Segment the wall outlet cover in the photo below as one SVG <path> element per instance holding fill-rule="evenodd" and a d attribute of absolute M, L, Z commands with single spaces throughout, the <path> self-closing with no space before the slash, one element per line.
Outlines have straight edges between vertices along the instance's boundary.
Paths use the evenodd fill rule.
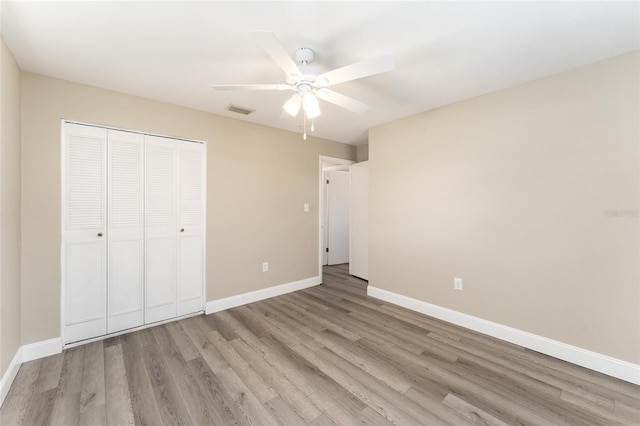
<path fill-rule="evenodd" d="M 457 290 L 462 291 L 463 289 L 463 285 L 462 278 L 454 277 L 454 289 Z"/>

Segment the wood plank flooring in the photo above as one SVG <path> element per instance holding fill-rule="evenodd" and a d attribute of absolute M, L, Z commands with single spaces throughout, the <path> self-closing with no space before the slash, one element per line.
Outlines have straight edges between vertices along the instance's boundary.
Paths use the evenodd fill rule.
<path fill-rule="evenodd" d="M 160 425 L 164 424 L 223 425 L 352 425 L 356 424 L 439 425 L 640 425 L 640 387 L 612 378 L 367 297 L 365 282 L 348 275 L 347 265 L 324 268 L 324 285 L 206 316 L 198 316 L 66 350 L 61 354 L 23 364 L 0 411 L 0 425 Z"/>

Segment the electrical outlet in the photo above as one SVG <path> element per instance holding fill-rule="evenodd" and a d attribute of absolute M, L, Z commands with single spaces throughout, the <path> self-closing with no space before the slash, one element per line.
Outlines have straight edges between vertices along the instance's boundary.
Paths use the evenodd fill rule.
<path fill-rule="evenodd" d="M 463 283 L 462 278 L 454 277 L 454 289 L 457 290 L 462 291 L 463 289 Z"/>
<path fill-rule="evenodd" d="M 309 212 L 309 205 L 308 203 L 304 203 L 303 207 L 303 211 L 305 212 Z"/>
<path fill-rule="evenodd" d="M 267 262 L 263 262 L 262 265 L 262 272 L 268 272 L 269 270 L 269 263 Z"/>

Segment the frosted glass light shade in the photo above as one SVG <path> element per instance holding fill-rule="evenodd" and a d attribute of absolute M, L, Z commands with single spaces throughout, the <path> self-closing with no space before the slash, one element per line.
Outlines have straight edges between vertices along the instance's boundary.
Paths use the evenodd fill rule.
<path fill-rule="evenodd" d="M 312 119 L 317 117 L 321 115 L 321 112 L 319 108 L 318 101 L 315 95 L 311 93 L 305 93 L 302 100 L 303 108 L 306 114 L 307 118 Z"/>
<path fill-rule="evenodd" d="M 301 106 L 302 100 L 299 94 L 297 93 L 296 93 L 283 105 L 283 109 L 292 116 L 295 117 L 297 114 Z"/>

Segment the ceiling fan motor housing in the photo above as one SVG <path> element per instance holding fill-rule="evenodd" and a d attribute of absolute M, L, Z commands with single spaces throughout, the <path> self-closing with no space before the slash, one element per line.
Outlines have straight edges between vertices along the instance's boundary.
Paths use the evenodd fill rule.
<path fill-rule="evenodd" d="M 322 71 L 313 64 L 315 53 L 311 48 L 300 48 L 296 50 L 293 59 L 273 33 L 265 31 L 254 31 L 251 36 L 261 44 L 264 50 L 285 73 L 286 77 L 286 84 L 259 84 L 217 85 L 213 86 L 218 90 L 293 90 L 297 92 L 287 101 L 283 107 L 291 116 L 295 116 L 303 105 L 308 119 L 320 115 L 317 98 L 357 113 L 361 113 L 369 109 L 366 104 L 326 88 L 326 87 L 390 71 L 394 66 L 393 58 L 387 55 L 365 61 L 359 62 L 326 72 Z"/>
<path fill-rule="evenodd" d="M 312 49 L 308 48 L 300 48 L 296 50 L 295 55 L 296 62 L 299 64 L 304 65 L 312 63 L 314 58 L 314 53 Z"/>

